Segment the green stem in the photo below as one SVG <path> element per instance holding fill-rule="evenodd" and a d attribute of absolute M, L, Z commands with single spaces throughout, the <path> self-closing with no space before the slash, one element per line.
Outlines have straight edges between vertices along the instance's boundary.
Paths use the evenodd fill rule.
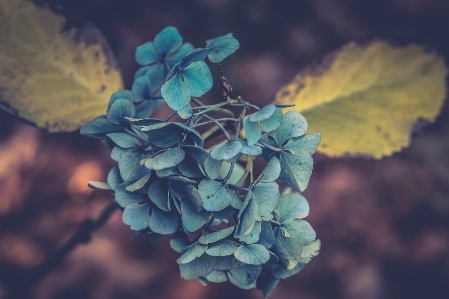
<path fill-rule="evenodd" d="M 241 125 L 244 117 L 245 117 L 247 110 L 246 106 L 242 111 L 238 119 L 237 127 L 236 130 L 235 139 L 237 140 L 239 136 L 241 128 Z"/>
<path fill-rule="evenodd" d="M 273 220 L 270 220 L 270 222 L 278 226 L 281 226 L 281 223 L 277 221 Z"/>
<path fill-rule="evenodd" d="M 230 169 L 227 174 L 225 178 L 224 177 L 224 182 L 228 182 L 227 181 L 231 175 L 234 169 L 234 163 L 231 163 Z"/>
<path fill-rule="evenodd" d="M 203 115 L 203 116 L 209 119 L 213 122 L 218 126 L 219 126 L 221 130 L 222 130 L 228 141 L 231 141 L 232 140 L 226 129 L 223 126 L 223 125 L 211 117 L 206 114 Z"/>
<path fill-rule="evenodd" d="M 193 115 L 197 116 L 207 113 L 223 106 L 227 104 L 226 102 L 222 102 L 224 103 L 220 103 L 215 105 L 209 106 L 209 108 L 204 109 L 206 110 L 200 111 L 198 112 Z M 197 108 L 199 107 L 194 107 Z"/>
<path fill-rule="evenodd" d="M 251 190 L 248 188 L 241 187 L 237 185 L 229 184 L 228 185 L 229 187 L 235 190 L 246 191 L 248 192 L 249 191 Z"/>
<path fill-rule="evenodd" d="M 177 114 L 177 112 L 174 112 L 170 114 L 165 120 L 165 122 L 166 122 L 171 119 L 171 118 Z"/>
<path fill-rule="evenodd" d="M 259 143 L 265 147 L 277 152 L 281 152 L 282 150 L 283 149 L 277 148 L 276 148 L 270 145 L 261 139 L 257 142 Z"/>
<path fill-rule="evenodd" d="M 230 104 L 228 105 L 234 106 L 238 106 L 251 107 L 257 110 L 258 110 L 262 109 L 257 106 L 252 104 L 246 103 L 236 103 L 234 104 Z"/>
<path fill-rule="evenodd" d="M 213 121 L 211 120 L 209 121 L 208 121 L 196 124 L 192 126 L 191 127 L 191 128 L 195 128 L 203 125 L 213 123 Z M 219 118 L 221 119 L 216 119 L 216 121 L 238 121 L 238 119 L 234 118 Z"/>

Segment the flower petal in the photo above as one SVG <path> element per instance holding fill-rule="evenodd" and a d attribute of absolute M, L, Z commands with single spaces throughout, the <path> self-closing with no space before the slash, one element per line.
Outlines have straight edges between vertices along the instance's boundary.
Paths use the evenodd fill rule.
<path fill-rule="evenodd" d="M 135 55 L 136 62 L 143 66 L 159 61 L 159 57 L 157 51 L 154 46 L 152 42 L 149 42 L 137 47 Z"/>
<path fill-rule="evenodd" d="M 203 95 L 212 88 L 213 82 L 212 75 L 206 63 L 202 61 L 192 62 L 187 68 L 183 70 L 184 83 L 185 82 L 188 88 L 191 95 L 195 97 L 198 97 Z"/>
<path fill-rule="evenodd" d="M 156 36 L 154 40 L 154 48 L 160 53 L 163 59 L 168 54 L 174 52 L 180 48 L 183 40 L 179 32 L 175 27 L 170 26 L 165 28 L 158 34 Z"/>

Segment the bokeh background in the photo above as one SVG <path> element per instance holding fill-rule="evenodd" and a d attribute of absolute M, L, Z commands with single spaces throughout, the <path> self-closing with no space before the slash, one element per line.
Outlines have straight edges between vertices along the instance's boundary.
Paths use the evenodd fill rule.
<path fill-rule="evenodd" d="M 411 147 L 381 160 L 358 158 L 329 158 L 315 153 L 314 171 L 306 194 L 311 206 L 311 214 L 307 219 L 315 229 L 322 242 L 322 252 L 298 274 L 279 283 L 271 298 L 344 299 L 449 298 L 449 108 L 447 102 L 436 122 L 420 128 L 413 133 Z M 223 63 L 223 69 L 238 95 L 251 102 L 263 105 L 269 102 L 277 90 L 303 68 L 351 40 L 368 41 L 374 38 L 384 38 L 400 43 L 415 41 L 437 51 L 449 61 L 449 0 L 344 1 L 340 0 L 286 1 L 199 0 L 193 1 L 105 1 L 57 0 L 51 2 L 54 9 L 64 13 L 73 22 L 89 22 L 98 27 L 109 42 L 123 71 L 126 88 L 130 89 L 133 76 L 138 67 L 134 60 L 135 47 L 151 39 L 165 26 L 172 25 L 178 28 L 185 40 L 200 48 L 207 39 L 230 32 L 240 41 L 240 49 Z M 89 180 L 104 181 L 113 162 L 100 141 L 83 137 L 79 133 L 51 134 L 23 123 L 0 110 L 0 298 L 5 297 L 11 287 L 19 285 L 26 274 L 64 244 L 87 217 L 95 217 L 113 198 L 108 191 L 95 191 L 86 187 Z M 103 228 L 95 233 L 90 243 L 79 247 L 55 270 L 35 285 L 28 295 L 38 299 L 58 299 L 181 298 L 186 299 L 263 298 L 258 290 L 244 291 L 228 283 L 212 284 L 204 288 L 199 282 L 181 280 L 175 259 L 179 256 L 170 248 L 167 240 L 155 246 L 140 238 L 133 238 L 134 234 L 121 220 L 121 212 L 117 211 Z M 220 89 L 215 89 L 208 93 L 207 102 L 220 101 Z"/>

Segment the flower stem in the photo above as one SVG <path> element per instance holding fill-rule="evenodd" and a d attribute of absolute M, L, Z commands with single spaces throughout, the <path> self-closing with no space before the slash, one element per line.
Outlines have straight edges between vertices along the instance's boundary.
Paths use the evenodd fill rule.
<path fill-rule="evenodd" d="M 209 119 L 213 122 L 217 124 L 216 125 L 220 127 L 221 131 L 222 130 L 228 141 L 231 141 L 231 138 L 229 134 L 225 128 L 224 128 L 222 124 L 213 118 L 209 116 L 206 114 L 203 115 L 203 116 Z"/>
<path fill-rule="evenodd" d="M 270 145 L 261 139 L 257 142 L 259 143 L 265 147 L 277 152 L 281 152 L 282 150 L 282 149 L 274 147 Z"/>
<path fill-rule="evenodd" d="M 207 124 L 215 122 L 211 120 L 210 121 L 206 121 L 201 123 L 196 124 L 190 127 L 193 128 L 194 128 Z M 216 121 L 238 121 L 238 119 L 234 118 L 219 118 L 221 119 L 216 119 Z"/>
<path fill-rule="evenodd" d="M 270 220 L 270 222 L 278 226 L 281 226 L 281 223 L 275 220 Z"/>

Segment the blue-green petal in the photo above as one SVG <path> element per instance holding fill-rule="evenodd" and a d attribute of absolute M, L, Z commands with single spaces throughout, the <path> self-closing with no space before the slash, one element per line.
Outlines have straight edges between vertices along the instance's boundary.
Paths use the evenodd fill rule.
<path fill-rule="evenodd" d="M 234 53 L 239 47 L 239 42 L 234 38 L 232 33 L 228 33 L 228 34 L 208 40 L 206 48 L 212 48 L 212 50 L 208 57 L 211 62 L 216 63 L 220 62 L 227 57 Z"/>
<path fill-rule="evenodd" d="M 120 185 L 115 187 L 115 198 L 117 202 L 121 207 L 125 208 L 127 205 L 135 203 L 145 203 L 146 201 L 145 197 L 143 194 L 132 192 L 127 191 L 124 186 Z"/>
<path fill-rule="evenodd" d="M 245 116 L 244 120 L 243 121 L 243 125 L 248 144 L 248 146 L 250 146 L 254 145 L 258 142 L 261 137 L 262 133 L 258 122 L 254 122 L 250 121 L 250 116 Z"/>
<path fill-rule="evenodd" d="M 144 44 L 137 47 L 135 55 L 136 62 L 143 66 L 159 61 L 159 56 L 157 51 L 154 46 L 153 42 L 148 42 Z"/>
<path fill-rule="evenodd" d="M 274 105 L 267 105 L 258 111 L 250 115 L 249 116 L 249 120 L 252 122 L 256 122 L 260 121 L 265 120 L 271 117 L 276 110 L 276 106 Z"/>
<path fill-rule="evenodd" d="M 194 232 L 205 225 L 207 222 L 209 217 L 209 213 L 202 209 L 199 213 L 197 210 L 190 202 L 186 201 L 181 201 L 182 223 L 185 231 L 189 233 Z M 207 250 L 207 245 L 206 248 Z"/>
<path fill-rule="evenodd" d="M 111 123 L 119 125 L 124 126 L 126 125 L 127 121 L 124 117 L 133 117 L 135 113 L 135 109 L 134 104 L 130 101 L 126 99 L 117 99 L 111 106 L 107 113 L 107 118 Z"/>
<path fill-rule="evenodd" d="M 168 54 L 173 52 L 177 50 L 181 47 L 183 39 L 176 28 L 171 26 L 168 26 L 155 36 L 153 44 L 154 47 L 164 59 L 167 54 Z"/>
<path fill-rule="evenodd" d="M 183 69 L 183 78 L 186 85 L 191 95 L 195 97 L 199 97 L 203 95 L 212 88 L 213 82 L 212 75 L 208 66 L 204 61 L 198 61 L 192 63 L 187 67 Z"/>
<path fill-rule="evenodd" d="M 282 122 L 279 128 L 272 132 L 268 135 L 274 138 L 276 142 L 278 147 L 280 147 L 289 139 L 294 137 L 298 137 L 302 135 L 306 132 L 308 125 L 306 119 L 299 113 L 295 111 L 289 111 L 283 115 Z"/>
<path fill-rule="evenodd" d="M 149 223 L 149 214 L 150 208 L 147 204 L 131 203 L 126 206 L 123 215 L 122 219 L 125 224 L 130 225 L 131 230 L 141 230 L 147 228 Z"/>
<path fill-rule="evenodd" d="M 281 125 L 283 116 L 282 109 L 278 108 L 277 108 L 273 114 L 268 118 L 260 121 L 260 127 L 263 131 L 268 132 L 275 130 Z"/>
<path fill-rule="evenodd" d="M 172 78 L 162 85 L 161 92 L 162 96 L 170 108 L 175 111 L 178 111 L 185 107 L 190 102 L 191 98 L 191 94 L 188 87 L 184 82 L 180 74 L 176 74 Z"/>
<path fill-rule="evenodd" d="M 119 99 L 126 99 L 130 101 L 130 102 L 134 102 L 134 94 L 129 90 L 121 90 L 113 93 L 110 98 L 108 105 L 108 110 L 110 109 L 113 103 Z"/>
<path fill-rule="evenodd" d="M 218 160 L 227 160 L 232 158 L 239 154 L 242 148 L 242 144 L 241 142 L 237 140 L 232 140 L 234 141 L 230 141 L 219 144 L 213 147 L 210 151 L 210 155 L 213 159 Z"/>
<path fill-rule="evenodd" d="M 102 115 L 87 123 L 83 126 L 81 128 L 80 133 L 85 136 L 101 138 L 106 136 L 106 134 L 117 131 L 121 130 L 121 127 L 118 126 L 108 121 L 108 120 L 105 115 Z"/>
<path fill-rule="evenodd" d="M 194 46 L 193 45 L 189 43 L 186 43 L 181 46 L 181 47 L 177 52 L 173 54 L 173 56 L 170 55 L 170 56 L 166 58 L 166 62 L 167 62 L 171 70 L 174 66 L 177 63 L 184 57 L 189 53 L 194 50 Z"/>
<path fill-rule="evenodd" d="M 159 208 L 162 210 L 166 211 L 170 211 L 169 198 L 169 190 L 168 181 L 169 180 L 165 179 L 158 178 L 149 186 L 148 191 L 148 196 L 151 201 Z"/>
<path fill-rule="evenodd" d="M 151 212 L 151 215 L 149 221 L 149 226 L 151 230 L 157 233 L 164 234 L 164 235 L 173 233 L 177 231 L 179 220 L 178 222 L 178 217 L 175 213 L 171 212 L 166 212 L 154 207 Z"/>

